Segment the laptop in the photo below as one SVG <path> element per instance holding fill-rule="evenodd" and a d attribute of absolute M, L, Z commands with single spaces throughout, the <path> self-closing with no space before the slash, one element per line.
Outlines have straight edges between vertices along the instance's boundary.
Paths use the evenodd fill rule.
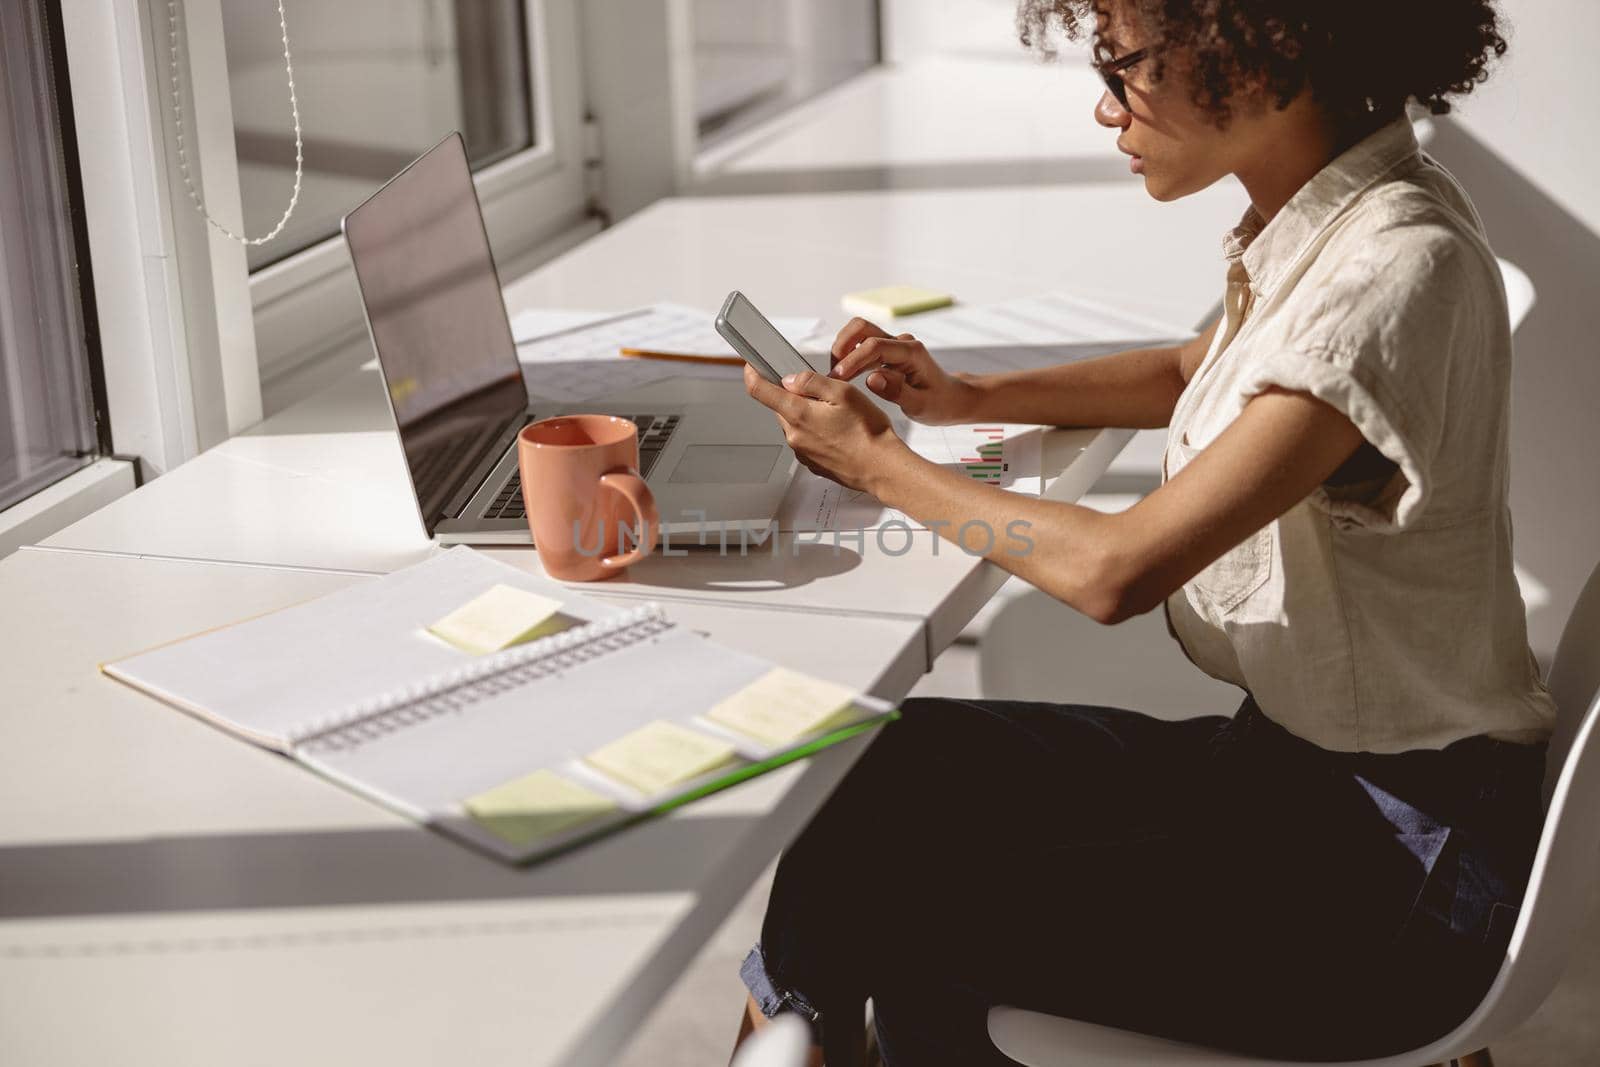
<path fill-rule="evenodd" d="M 677 545 L 722 544 L 722 530 L 768 530 L 798 464 L 770 410 L 719 382 L 695 383 L 718 399 L 702 403 L 630 405 L 591 401 L 563 404 L 539 399 L 539 366 L 530 364 L 524 380 L 461 135 L 453 132 L 343 218 L 342 224 L 394 421 L 399 433 L 423 528 L 439 543 L 502 544 L 532 543 L 523 508 L 515 443 L 518 431 L 530 421 L 566 413 L 589 412 L 627 417 L 639 426 L 640 472 L 657 500 L 662 527 Z"/>

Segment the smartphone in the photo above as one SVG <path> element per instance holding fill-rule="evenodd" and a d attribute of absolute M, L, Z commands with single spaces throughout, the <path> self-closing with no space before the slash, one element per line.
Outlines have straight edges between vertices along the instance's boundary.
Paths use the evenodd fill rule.
<path fill-rule="evenodd" d="M 716 330 L 744 360 L 768 381 L 778 385 L 785 375 L 806 370 L 816 370 L 804 358 L 742 293 L 736 290 L 729 294 L 715 321 Z"/>

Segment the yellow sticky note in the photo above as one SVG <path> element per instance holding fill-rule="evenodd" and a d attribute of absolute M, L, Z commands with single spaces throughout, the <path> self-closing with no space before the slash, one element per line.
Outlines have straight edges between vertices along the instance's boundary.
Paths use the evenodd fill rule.
<path fill-rule="evenodd" d="M 770 745 L 785 745 L 829 727 L 849 715 L 854 692 L 846 687 L 782 667 L 775 667 L 750 684 L 714 706 L 707 714 L 707 718 Z"/>
<path fill-rule="evenodd" d="M 648 794 L 657 793 L 702 775 L 732 760 L 735 754 L 735 746 L 674 723 L 657 720 L 606 745 L 584 758 L 587 763 L 616 780 Z"/>
<path fill-rule="evenodd" d="M 618 805 L 609 798 L 547 770 L 540 770 L 488 790 L 465 801 L 465 807 L 478 824 L 512 845 L 525 846 L 617 810 Z"/>
<path fill-rule="evenodd" d="M 564 629 L 568 619 L 557 614 L 562 606 L 560 601 L 504 584 L 498 584 L 429 627 L 428 631 L 467 653 L 478 655 L 499 650 Z"/>
<path fill-rule="evenodd" d="M 951 305 L 954 301 L 950 294 L 906 285 L 894 285 L 847 294 L 841 301 L 844 309 L 855 314 L 878 318 L 906 316 Z"/>

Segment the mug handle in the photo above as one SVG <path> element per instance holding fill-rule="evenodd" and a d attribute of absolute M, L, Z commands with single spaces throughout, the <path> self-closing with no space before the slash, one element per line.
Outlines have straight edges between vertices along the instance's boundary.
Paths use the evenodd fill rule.
<path fill-rule="evenodd" d="M 620 493 L 631 505 L 635 513 L 635 527 L 641 534 L 639 542 L 632 550 L 618 555 L 601 557 L 598 562 L 605 571 L 614 572 L 641 561 L 653 551 L 655 538 L 653 532 L 659 525 L 659 513 L 652 492 L 636 471 L 629 467 L 604 473 L 599 480 L 600 487 Z"/>

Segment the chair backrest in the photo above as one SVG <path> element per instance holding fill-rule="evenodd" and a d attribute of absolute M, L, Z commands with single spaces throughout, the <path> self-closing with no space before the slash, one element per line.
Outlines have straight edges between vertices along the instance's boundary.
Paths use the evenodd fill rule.
<path fill-rule="evenodd" d="M 1564 630 L 1548 681 L 1559 715 L 1550 745 L 1546 781 L 1547 818 L 1520 915 L 1508 949 L 1507 961 L 1480 1007 L 1457 1032 L 1481 1033 L 1485 1039 L 1501 1036 L 1530 1016 L 1550 993 L 1570 958 L 1574 933 L 1586 919 L 1592 886 L 1600 873 L 1600 737 L 1600 569 L 1593 571 Z"/>
<path fill-rule="evenodd" d="M 1504 259 L 1498 260 L 1506 293 L 1508 314 L 1512 330 L 1514 334 L 1535 304 L 1537 299 L 1536 289 L 1530 277 L 1516 265 Z"/>
<path fill-rule="evenodd" d="M 1584 710 L 1589 708 L 1600 689 L 1600 566 L 1596 566 L 1573 609 L 1563 632 L 1547 682 L 1558 709 L 1558 720 L 1550 744 L 1546 788 L 1546 802 L 1548 807 L 1558 777 L 1584 721 Z"/>

